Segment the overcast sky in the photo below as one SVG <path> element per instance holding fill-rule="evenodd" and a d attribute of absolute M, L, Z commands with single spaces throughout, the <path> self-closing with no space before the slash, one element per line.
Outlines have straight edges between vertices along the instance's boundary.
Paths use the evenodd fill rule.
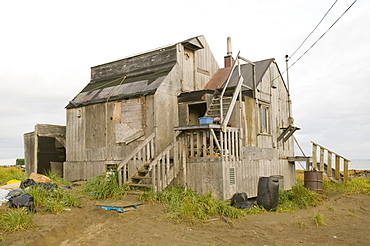
<path fill-rule="evenodd" d="M 253 61 L 275 58 L 281 71 L 285 71 L 284 56 L 292 54 L 319 22 L 336 0 L 305 0 L 190 0 L 186 1 L 144 0 L 140 1 L 48 0 L 20 0 L 14 1 L 0 0 L 0 153 L 0 164 L 13 164 L 16 158 L 24 157 L 23 144 L 23 134 L 34 130 L 34 125 L 39 123 L 65 125 L 65 107 L 83 88 L 90 81 L 90 67 L 177 42 L 199 35 L 204 35 L 221 67 L 226 53 L 226 39 L 231 36 L 234 55 L 240 50 L 242 56 Z M 370 0 L 358 0 L 348 11 L 289 71 L 290 85 L 295 123 L 301 130 L 295 134 L 307 155 L 312 151 L 310 141 L 314 141 L 350 159 L 370 159 L 370 30 Z M 297 60 L 339 17 L 355 0 L 338 0 L 332 9 L 314 33 L 290 60 L 290 64 Z"/>

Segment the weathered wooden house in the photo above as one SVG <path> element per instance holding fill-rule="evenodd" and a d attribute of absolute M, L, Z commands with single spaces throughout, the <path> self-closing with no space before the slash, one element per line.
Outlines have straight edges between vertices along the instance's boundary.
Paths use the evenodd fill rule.
<path fill-rule="evenodd" d="M 156 190 L 160 190 L 171 184 L 186 186 L 200 193 L 211 192 L 221 199 L 228 199 L 236 192 L 246 192 L 250 196 L 256 196 L 259 176 L 281 175 L 285 190 L 290 188 L 295 182 L 295 163 L 289 161 L 289 157 L 293 157 L 293 141 L 291 137 L 297 128 L 292 123 L 289 93 L 274 59 L 252 62 L 238 55 L 233 59 L 230 48 L 225 59 L 225 67 L 220 69 L 204 37 L 198 36 L 169 46 L 97 66 L 91 68 L 91 81 L 67 106 L 66 143 L 66 162 L 64 162 L 64 177 L 70 180 L 86 179 L 105 172 L 107 167 L 115 167 L 119 172 L 119 181 L 133 186 L 152 187 Z"/>

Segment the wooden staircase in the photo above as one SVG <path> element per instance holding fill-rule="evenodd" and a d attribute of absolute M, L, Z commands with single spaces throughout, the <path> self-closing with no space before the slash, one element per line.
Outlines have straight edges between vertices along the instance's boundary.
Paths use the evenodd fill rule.
<path fill-rule="evenodd" d="M 180 170 L 180 167 L 183 162 L 182 160 L 183 156 L 182 147 L 181 132 L 179 132 L 165 149 L 157 155 L 154 155 L 155 151 L 154 140 L 155 135 L 154 133 L 145 140 L 129 155 L 125 159 L 121 161 L 117 168 L 119 185 L 125 184 L 135 189 L 149 189 L 151 188 L 155 191 L 159 191 L 163 189 L 173 181 L 177 176 Z M 136 170 L 132 170 L 132 168 L 136 168 Z"/>
<path fill-rule="evenodd" d="M 242 94 L 242 88 L 252 91 L 253 96 L 255 99 L 256 91 L 256 83 L 255 64 L 252 62 L 240 56 L 239 52 L 227 79 L 222 88 L 216 90 L 214 94 L 211 102 L 205 114 L 205 117 L 216 118 L 220 117 L 220 123 L 222 126 L 222 130 L 225 131 L 235 105 L 237 99 L 239 96 L 239 100 L 242 100 L 241 96 Z M 253 68 L 252 70 L 253 72 L 252 79 L 253 77 L 253 88 L 250 87 L 244 84 L 244 79 L 241 73 L 241 60 L 251 64 Z M 236 67 L 238 72 L 237 81 L 232 81 L 233 86 L 229 86 L 233 73 L 236 69 Z"/>
<path fill-rule="evenodd" d="M 128 185 L 133 188 L 145 188 L 147 189 L 152 188 L 151 180 L 152 178 L 149 174 L 149 167 L 150 167 L 148 163 L 145 163 L 143 166 L 138 169 L 136 173 L 132 176 L 130 181 L 127 182 L 127 186 Z"/>
<path fill-rule="evenodd" d="M 222 111 L 223 113 L 222 118 L 220 114 L 221 110 L 220 111 L 221 103 L 221 92 L 220 90 L 216 90 L 211 102 L 205 114 L 205 117 L 215 118 L 219 117 L 221 119 L 219 120 L 224 119 L 231 104 L 233 94 L 234 90 L 227 90 L 222 100 Z"/>

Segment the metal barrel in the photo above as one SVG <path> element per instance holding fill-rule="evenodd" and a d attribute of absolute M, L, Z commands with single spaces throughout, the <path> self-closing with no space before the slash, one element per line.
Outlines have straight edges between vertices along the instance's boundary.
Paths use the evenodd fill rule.
<path fill-rule="evenodd" d="M 271 175 L 270 178 L 273 178 L 278 179 L 279 185 L 279 190 L 285 190 L 284 180 L 284 176 L 282 175 Z"/>
<path fill-rule="evenodd" d="M 319 194 L 323 194 L 323 172 L 319 171 L 304 171 L 304 186 L 309 189 Z"/>

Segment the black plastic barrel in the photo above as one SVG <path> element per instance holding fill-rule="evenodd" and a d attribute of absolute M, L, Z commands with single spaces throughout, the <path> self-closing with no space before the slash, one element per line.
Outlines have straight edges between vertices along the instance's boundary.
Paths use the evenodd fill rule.
<path fill-rule="evenodd" d="M 323 194 L 323 172 L 319 171 L 304 171 L 304 186 L 309 189 L 319 194 Z"/>
<path fill-rule="evenodd" d="M 278 178 L 272 177 L 260 177 L 259 180 L 258 184 L 257 203 L 259 206 L 263 207 L 267 210 L 272 210 L 277 208 L 278 202 L 279 182 Z"/>

